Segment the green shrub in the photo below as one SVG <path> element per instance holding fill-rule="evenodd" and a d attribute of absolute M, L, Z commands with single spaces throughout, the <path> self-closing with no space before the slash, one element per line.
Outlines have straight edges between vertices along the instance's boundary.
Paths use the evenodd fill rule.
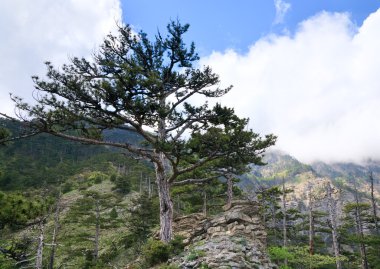
<path fill-rule="evenodd" d="M 149 239 L 143 248 L 142 253 L 142 254 L 148 266 L 156 265 L 160 263 L 166 262 L 169 258 L 171 250 L 171 246 L 162 242 L 158 240 Z"/>
<path fill-rule="evenodd" d="M 62 193 L 66 193 L 70 192 L 73 188 L 72 184 L 68 182 L 65 182 L 62 186 Z"/>
<path fill-rule="evenodd" d="M 125 195 L 126 194 L 130 193 L 131 189 L 131 185 L 130 178 L 129 178 L 125 176 L 117 176 L 114 180 L 115 187 L 113 187 L 113 191 L 114 190 L 120 193 Z"/>
<path fill-rule="evenodd" d="M 314 269 L 319 268 L 325 268 L 329 266 L 333 266 L 335 263 L 335 257 L 328 255 L 317 254 L 311 255 L 309 253 L 308 246 L 293 246 L 288 248 L 278 247 L 271 247 L 268 249 L 271 260 L 279 264 L 281 269 L 298 268 L 306 268 L 306 267 Z M 286 258 L 289 266 L 285 266 L 283 263 Z M 346 258 L 342 256 L 340 259 L 342 261 L 346 260 Z"/>
<path fill-rule="evenodd" d="M 162 265 L 158 268 L 161 269 L 179 269 L 179 267 L 175 265 Z"/>
<path fill-rule="evenodd" d="M 177 234 L 171 242 L 170 240 L 171 252 L 173 255 L 177 255 L 183 252 L 185 245 L 183 242 L 184 238 L 183 236 L 179 236 Z"/>
<path fill-rule="evenodd" d="M 112 208 L 112 209 L 109 214 L 110 218 L 113 219 L 117 219 L 118 218 L 118 214 L 115 208 Z"/>
<path fill-rule="evenodd" d="M 117 175 L 116 174 L 112 174 L 110 177 L 110 181 L 113 182 L 115 182 L 117 178 Z"/>
<path fill-rule="evenodd" d="M 188 260 L 186 261 L 193 261 L 200 257 L 204 257 L 206 255 L 205 251 L 201 250 L 196 250 L 192 249 L 189 254 L 186 259 Z"/>
<path fill-rule="evenodd" d="M 200 267 L 200 269 L 209 269 L 210 268 L 206 263 L 202 263 Z"/>
<path fill-rule="evenodd" d="M 103 179 L 104 179 L 108 176 L 103 173 L 98 171 L 94 171 L 96 172 L 92 172 L 88 177 L 88 181 L 95 184 L 99 184 L 102 183 Z"/>

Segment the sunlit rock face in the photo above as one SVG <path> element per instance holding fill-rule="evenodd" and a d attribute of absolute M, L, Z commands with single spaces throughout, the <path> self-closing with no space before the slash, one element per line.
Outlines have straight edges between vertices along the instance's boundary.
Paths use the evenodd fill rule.
<path fill-rule="evenodd" d="M 183 217 L 176 220 L 174 229 L 177 234 L 185 237 L 186 250 L 181 256 L 173 258 L 170 262 L 177 265 L 181 268 L 187 269 L 194 268 L 254 268 L 261 269 L 277 268 L 270 261 L 266 252 L 266 233 L 258 214 L 258 205 L 248 201 L 234 201 L 230 209 L 213 218 L 207 218 L 200 214 L 195 214 Z"/>

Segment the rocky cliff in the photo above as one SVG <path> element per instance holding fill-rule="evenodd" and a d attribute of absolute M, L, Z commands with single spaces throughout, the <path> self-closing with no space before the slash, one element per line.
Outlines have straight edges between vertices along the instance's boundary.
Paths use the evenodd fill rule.
<path fill-rule="evenodd" d="M 261 269 L 277 268 L 270 261 L 266 253 L 266 233 L 257 213 L 258 211 L 258 205 L 248 201 L 235 201 L 230 209 L 213 218 L 207 218 L 200 214 L 195 214 L 176 219 L 174 227 L 176 234 L 183 236 L 187 245 L 184 253 L 180 256 L 174 258 L 169 262 L 184 269 L 197 268 L 217 268 L 221 269 L 234 268 L 254 268 Z"/>

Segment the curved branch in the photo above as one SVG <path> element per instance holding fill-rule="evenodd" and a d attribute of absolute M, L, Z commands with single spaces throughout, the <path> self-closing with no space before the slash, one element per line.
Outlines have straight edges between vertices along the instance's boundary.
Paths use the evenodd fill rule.
<path fill-rule="evenodd" d="M 110 146 L 115 147 L 122 148 L 128 150 L 128 151 L 149 159 L 153 161 L 155 160 L 153 153 L 153 150 L 149 149 L 146 149 L 135 147 L 127 143 L 119 143 L 106 141 L 102 141 L 83 137 L 79 137 L 62 133 L 58 132 L 55 132 L 51 130 L 50 130 L 45 131 L 45 132 L 55 136 L 83 143 L 98 145 Z"/>

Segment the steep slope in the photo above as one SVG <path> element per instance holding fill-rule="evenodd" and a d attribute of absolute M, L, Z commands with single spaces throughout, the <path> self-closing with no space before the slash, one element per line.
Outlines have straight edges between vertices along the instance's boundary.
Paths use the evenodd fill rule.
<path fill-rule="evenodd" d="M 62 180 L 79 172 L 85 167 L 91 166 L 94 163 L 100 163 L 94 159 L 105 159 L 109 158 L 109 162 L 113 158 L 122 159 L 115 154 L 111 157 L 112 153 L 117 153 L 122 151 L 107 147 L 99 146 L 87 145 L 62 139 L 45 134 L 41 134 L 36 136 L 15 141 L 4 146 L 0 146 L 0 190 L 17 190 L 24 191 L 28 188 L 40 188 L 47 185 L 56 185 L 62 183 Z M 126 142 L 133 144 L 137 144 L 141 140 L 139 136 L 134 133 L 123 131 L 108 130 L 103 133 L 104 137 L 113 141 Z M 16 136 L 23 132 L 21 125 L 10 121 L 0 119 L 0 126 L 7 128 Z"/>

